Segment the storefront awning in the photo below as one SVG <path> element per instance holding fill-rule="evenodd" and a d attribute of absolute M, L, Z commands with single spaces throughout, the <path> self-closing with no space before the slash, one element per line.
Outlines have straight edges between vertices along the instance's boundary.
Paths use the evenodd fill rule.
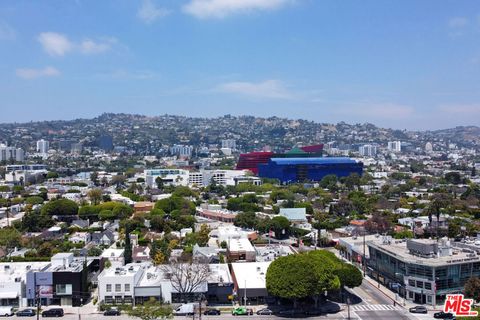
<path fill-rule="evenodd" d="M 0 299 L 16 299 L 18 296 L 18 292 L 0 292 Z"/>

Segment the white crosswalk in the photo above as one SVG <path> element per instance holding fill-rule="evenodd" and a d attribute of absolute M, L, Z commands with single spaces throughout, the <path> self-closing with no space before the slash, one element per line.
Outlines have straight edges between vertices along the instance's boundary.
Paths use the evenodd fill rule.
<path fill-rule="evenodd" d="M 403 309 L 399 306 L 388 305 L 382 304 L 369 304 L 367 305 L 358 305 L 352 306 L 350 307 L 352 311 L 385 311 L 399 310 Z"/>

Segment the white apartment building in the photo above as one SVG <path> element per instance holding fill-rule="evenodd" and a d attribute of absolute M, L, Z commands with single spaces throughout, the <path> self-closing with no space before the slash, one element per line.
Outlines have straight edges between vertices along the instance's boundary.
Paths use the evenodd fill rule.
<path fill-rule="evenodd" d="M 359 152 L 361 156 L 370 157 L 375 157 L 377 154 L 377 146 L 375 145 L 367 144 L 359 147 Z"/>
<path fill-rule="evenodd" d="M 192 146 L 184 145 L 175 145 L 171 147 L 170 148 L 170 152 L 172 155 L 176 155 L 180 157 L 191 157 L 193 151 L 193 147 Z"/>
<path fill-rule="evenodd" d="M 159 176 L 165 185 L 173 185 L 194 186 L 201 187 L 208 186 L 213 179 L 217 184 L 225 186 L 232 185 L 232 186 L 236 184 L 236 180 L 245 176 L 245 171 L 241 170 L 204 170 L 192 172 L 188 170 L 178 169 L 149 169 L 144 171 L 145 179 L 146 183 L 151 187 L 157 186 L 155 181 Z"/>
<path fill-rule="evenodd" d="M 388 150 L 395 152 L 401 152 L 401 141 L 391 141 L 389 142 L 388 143 L 388 147 L 387 145 Z"/>
<path fill-rule="evenodd" d="M 36 151 L 41 154 L 47 154 L 49 150 L 49 141 L 47 141 L 43 139 L 39 140 L 38 140 L 36 144 Z"/>
<path fill-rule="evenodd" d="M 20 162 L 24 161 L 24 157 L 25 157 L 23 149 L 20 148 L 10 147 L 4 144 L 0 144 L 0 161 L 12 161 Z"/>
<path fill-rule="evenodd" d="M 225 139 L 221 140 L 221 148 L 228 148 L 234 150 L 236 150 L 236 140 L 232 139 Z"/>

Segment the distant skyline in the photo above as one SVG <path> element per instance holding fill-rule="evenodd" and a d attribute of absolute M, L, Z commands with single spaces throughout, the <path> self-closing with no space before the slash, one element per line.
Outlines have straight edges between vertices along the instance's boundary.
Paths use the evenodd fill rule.
<path fill-rule="evenodd" d="M 0 5 L 0 123 L 91 118 L 106 112 L 152 115 L 172 114 L 199 117 L 215 117 L 227 114 L 299 118 L 322 122 L 372 123 L 378 126 L 399 129 L 430 130 L 466 125 L 480 125 L 480 2 L 476 0 L 413 0 L 391 1 L 375 0 L 174 0 L 56 0 L 48 1 L 4 0 Z"/>

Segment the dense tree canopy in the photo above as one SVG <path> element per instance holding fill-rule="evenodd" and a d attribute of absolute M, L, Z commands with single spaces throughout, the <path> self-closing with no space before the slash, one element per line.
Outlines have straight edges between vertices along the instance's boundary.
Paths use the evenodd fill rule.
<path fill-rule="evenodd" d="M 41 213 L 51 215 L 61 216 L 64 215 L 77 215 L 78 211 L 78 205 L 73 201 L 66 199 L 61 198 L 63 199 L 53 200 L 44 205 L 41 210 Z"/>

